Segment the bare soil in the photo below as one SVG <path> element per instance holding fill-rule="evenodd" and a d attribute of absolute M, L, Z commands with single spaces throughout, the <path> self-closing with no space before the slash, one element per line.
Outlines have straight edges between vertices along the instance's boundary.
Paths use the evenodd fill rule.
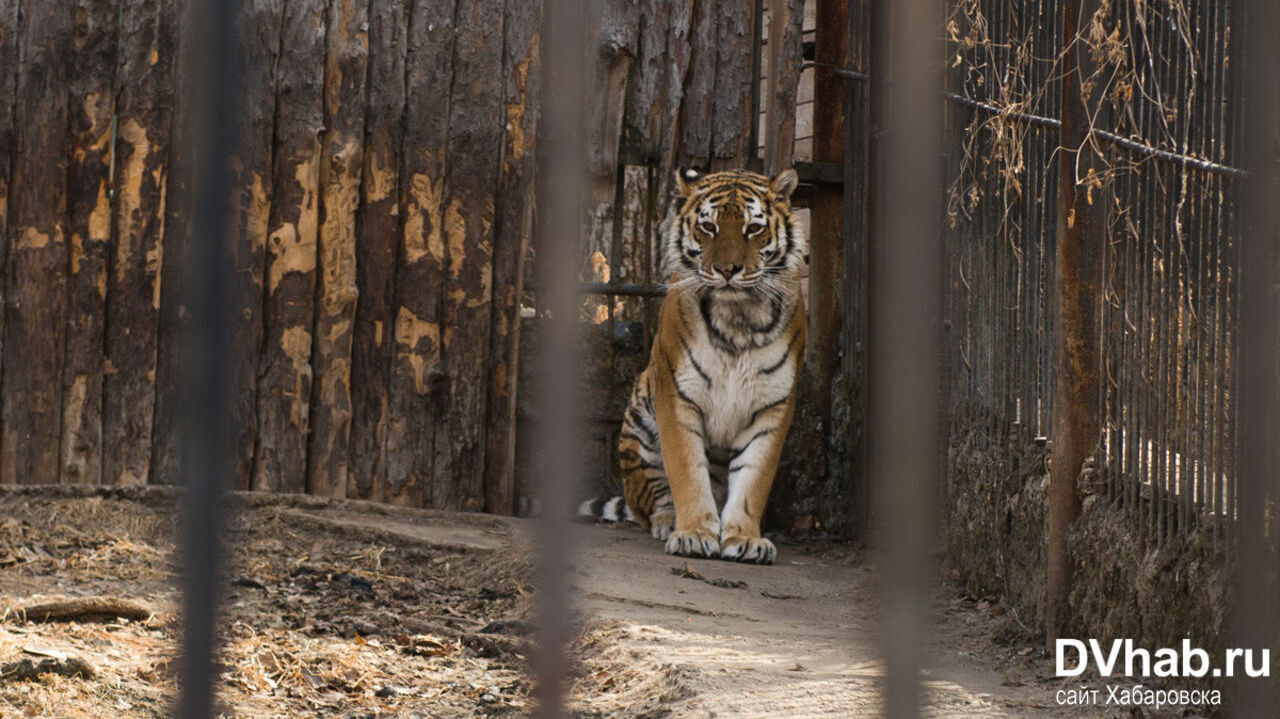
<path fill-rule="evenodd" d="M 220 628 L 225 640 L 219 691 L 224 716 L 283 717 L 453 717 L 522 715 L 528 712 L 528 686 L 521 659 L 530 589 L 528 557 L 507 523 L 477 515 L 445 515 L 360 503 L 320 502 L 304 497 L 238 495 L 227 533 L 229 594 Z M 78 658 L 92 667 L 93 677 L 42 675 L 38 681 L 0 680 L 0 717 L 167 717 L 176 691 L 179 598 L 174 549 L 177 512 L 170 492 L 132 492 L 133 499 L 24 493 L 0 495 L 0 606 L 0 668 L 30 660 Z M 129 598 L 154 608 L 146 620 L 95 617 L 80 621 L 47 622 L 22 608 L 59 597 Z"/>
<path fill-rule="evenodd" d="M 533 710 L 525 664 L 531 634 L 533 593 L 527 521 L 282 495 L 235 495 L 227 537 L 230 588 L 220 629 L 226 639 L 218 688 L 223 716 L 284 717 L 419 717 L 526 716 Z M 854 717 L 879 715 L 881 678 L 874 554 L 842 544 L 782 544 L 773 568 L 674 558 L 635 526 L 576 526 L 569 556 L 582 626 L 574 646 L 572 709 L 578 717 Z M 161 717 L 172 709 L 180 634 L 175 538 L 175 495 L 165 490 L 0 489 L 0 717 Z M 1003 608 L 962 596 L 956 586 L 940 578 L 932 595 L 932 664 L 925 675 L 930 717 L 1095 716 L 1054 706 L 1057 681 L 1037 639 Z M 25 608 L 74 597 L 129 601 L 151 611 L 133 618 L 86 614 L 71 621 L 48 621 Z"/>

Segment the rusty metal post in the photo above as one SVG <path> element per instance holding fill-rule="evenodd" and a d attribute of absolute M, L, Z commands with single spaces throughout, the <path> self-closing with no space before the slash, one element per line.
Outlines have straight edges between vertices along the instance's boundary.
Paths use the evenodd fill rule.
<path fill-rule="evenodd" d="M 1100 200 L 1093 202 L 1083 178 L 1089 177 L 1094 157 L 1082 148 L 1090 124 L 1081 93 L 1082 68 L 1088 61 L 1086 45 L 1075 41 L 1080 21 L 1091 16 L 1095 0 L 1065 0 L 1064 5 L 1064 53 L 1062 65 L 1062 121 L 1060 133 L 1056 271 L 1053 302 L 1056 331 L 1053 336 L 1053 384 L 1051 426 L 1052 451 L 1049 494 L 1046 641 L 1050 651 L 1068 625 L 1072 561 L 1066 533 L 1081 510 L 1075 482 L 1085 459 L 1095 450 L 1099 429 L 1099 325 L 1101 274 L 1105 237 L 1105 204 Z"/>
<path fill-rule="evenodd" d="M 1239 373 L 1238 380 L 1237 513 L 1235 528 L 1235 634 L 1229 646 L 1253 650 L 1254 655 L 1277 640 L 1276 559 L 1272 547 L 1274 524 L 1268 540 L 1267 506 L 1278 497 L 1276 437 L 1280 435 L 1277 406 L 1280 396 L 1277 385 L 1277 289 L 1280 234 L 1275 207 L 1280 169 L 1280 151 L 1275 132 L 1280 123 L 1275 70 L 1280 60 L 1274 41 L 1280 31 L 1280 13 L 1275 2 L 1261 0 L 1245 4 L 1242 28 L 1245 33 L 1243 59 L 1243 156 L 1248 174 L 1241 197 L 1242 223 L 1240 242 L 1240 300 L 1238 340 Z M 1276 715 L 1275 678 L 1237 677 L 1232 693 L 1235 717 L 1272 717 Z"/>
<path fill-rule="evenodd" d="M 581 444 L 576 438 L 579 419 L 577 331 L 578 284 L 577 279 L 587 185 L 587 164 L 585 134 L 580 112 L 584 104 L 584 3 L 579 0 L 558 0 L 546 3 L 547 77 L 544 99 L 547 186 L 556 190 L 541 198 L 546 214 L 545 236 L 539 238 L 537 263 L 539 293 L 547 312 L 542 325 L 535 401 L 541 421 L 536 439 L 547 457 L 538 475 L 544 515 L 537 525 L 539 587 L 538 592 L 539 641 L 534 661 L 539 718 L 564 716 L 563 697 L 567 664 L 562 652 L 570 636 L 566 566 L 571 562 L 570 497 L 579 479 Z"/>
<path fill-rule="evenodd" d="M 882 509 L 886 575 L 886 633 L 884 647 L 887 666 L 885 715 L 891 719 L 918 716 L 921 699 L 919 672 L 922 665 L 926 621 L 925 605 L 932 568 L 929 557 L 936 517 L 938 399 L 940 252 L 942 197 L 941 147 L 942 121 L 940 6 L 931 0 L 899 0 L 885 5 L 893 34 L 888 43 L 887 109 L 891 128 L 884 138 L 884 181 L 883 236 L 875 245 L 879 275 L 877 298 L 873 305 L 873 359 L 869 384 L 875 388 L 874 414 L 875 436 L 873 466 Z"/>

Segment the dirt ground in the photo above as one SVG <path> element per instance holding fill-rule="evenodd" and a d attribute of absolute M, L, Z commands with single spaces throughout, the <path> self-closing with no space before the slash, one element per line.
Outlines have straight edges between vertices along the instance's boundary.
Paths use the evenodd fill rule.
<path fill-rule="evenodd" d="M 223 716 L 423 717 L 525 716 L 533 709 L 525 667 L 533 601 L 528 521 L 272 495 L 236 495 L 228 535 L 230 593 L 221 626 L 226 642 L 219 688 Z M 842 545 L 782 544 L 773 568 L 674 558 L 634 526 L 575 526 L 571 574 L 581 619 L 571 700 L 578 717 L 853 717 L 878 715 L 880 677 L 874 555 Z M 55 492 L 0 489 L 0 717 L 165 717 L 174 695 L 179 633 L 174 494 L 161 490 L 92 491 L 64 488 Z M 960 596 L 954 585 L 940 578 L 932 593 L 932 662 L 926 677 L 930 717 L 1097 716 L 1054 706 L 1054 693 L 1061 685 L 1032 635 L 1008 611 Z M 49 601 L 95 597 L 118 608 L 62 606 L 84 614 L 71 621 L 53 621 Z"/>

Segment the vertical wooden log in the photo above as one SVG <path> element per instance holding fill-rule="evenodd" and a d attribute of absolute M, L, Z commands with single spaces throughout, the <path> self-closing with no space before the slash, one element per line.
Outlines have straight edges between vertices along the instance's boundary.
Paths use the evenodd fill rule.
<path fill-rule="evenodd" d="M 55 4 L 33 4 L 24 8 L 18 39 L 20 44 L 14 126 L 17 145 L 12 167 L 9 215 L 3 355 L 3 404 L 0 413 L 0 483 L 53 483 L 58 480 L 63 352 L 66 322 L 66 274 L 68 251 L 66 236 L 66 145 L 68 130 L 68 83 L 71 67 L 72 14 Z"/>
<path fill-rule="evenodd" d="M 839 186 L 821 185 L 812 202 L 810 234 L 810 274 L 809 337 L 806 344 L 807 368 L 813 378 L 810 395 L 820 416 L 830 418 L 833 378 L 839 367 L 839 329 L 841 325 L 841 296 L 840 270 L 843 264 L 843 197 Z M 814 160 L 820 162 L 842 163 L 844 158 L 845 114 L 845 83 L 831 68 L 847 66 L 847 4 L 841 0 L 818 0 L 818 18 L 815 53 L 818 66 L 815 71 Z"/>
<path fill-rule="evenodd" d="M 72 64 L 81 70 L 71 76 L 69 89 L 71 142 L 68 166 L 68 231 L 70 242 L 68 289 L 69 323 L 74 329 L 67 337 L 63 372 L 61 462 L 62 482 L 97 485 L 102 479 L 102 415 L 107 264 L 111 224 L 110 161 L 115 95 L 119 6 L 116 0 L 79 0 L 75 9 Z"/>
<path fill-rule="evenodd" d="M 169 150 L 162 243 L 165 259 L 160 268 L 160 305 L 158 319 L 155 382 L 155 400 L 152 427 L 151 458 L 149 483 L 174 485 L 186 483 L 179 465 L 180 447 L 182 441 L 178 403 L 180 381 L 185 369 L 179 350 L 188 314 L 182 304 L 190 244 L 195 152 L 189 137 L 190 68 L 186 67 L 192 32 L 191 10 L 188 3 L 182 3 L 177 11 L 175 48 L 176 56 L 173 69 L 173 107 L 169 135 Z"/>
<path fill-rule="evenodd" d="M 716 0 L 694 0 L 689 33 L 690 59 L 685 82 L 684 101 L 681 105 L 679 146 L 676 152 L 676 166 L 681 168 L 694 167 L 705 169 L 710 166 L 716 66 L 716 38 L 718 10 Z"/>
<path fill-rule="evenodd" d="M 19 51 L 19 0 L 0 0 L 0 267 L 4 267 L 7 247 L 11 172 L 16 151 L 16 137 L 14 132 L 17 74 Z M 5 286 L 0 272 L 0 342 L 3 335 L 3 302 Z"/>
<path fill-rule="evenodd" d="M 356 277 L 358 293 L 352 354 L 352 411 L 348 497 L 382 500 L 386 495 L 388 399 L 395 313 L 394 287 L 397 251 L 401 232 L 401 147 L 405 106 L 406 19 L 404 5 L 377 2 L 369 7 L 368 105 L 363 150 L 363 175 L 356 233 Z"/>
<path fill-rule="evenodd" d="M 116 200 L 114 207 L 115 241 L 108 286 L 106 342 L 107 365 L 103 411 L 103 482 L 130 485 L 147 483 L 150 473 L 152 423 L 154 410 L 166 184 L 171 123 L 176 11 L 172 0 L 148 0 L 123 4 L 120 66 L 116 109 L 118 117 L 115 172 Z"/>
<path fill-rule="evenodd" d="M 791 167 L 793 163 L 796 128 L 796 108 L 800 71 L 802 63 L 803 0 L 769 0 L 770 17 L 767 68 L 768 81 L 767 120 L 765 143 L 765 172 L 771 176 Z"/>
<path fill-rule="evenodd" d="M 848 394 L 849 425 L 845 438 L 846 464 L 843 470 L 848 501 L 842 510 L 849 523 L 848 537 L 869 538 L 871 509 L 870 439 L 871 393 L 868 383 L 871 355 L 868 349 L 872 317 L 871 298 L 875 296 L 871 259 L 874 255 L 872 223 L 872 209 L 878 206 L 873 189 L 880 187 L 876 171 L 873 138 L 885 97 L 865 81 L 847 88 L 845 110 L 847 116 L 842 194 L 843 208 L 842 326 L 841 331 L 842 367 Z M 846 28 L 850 69 L 879 77 L 878 68 L 882 67 L 888 29 L 878 30 L 878 23 L 885 23 L 882 0 L 866 0 L 850 5 Z M 947 318 L 962 304 L 945 294 L 942 317 Z M 949 419 L 949 374 L 943 384 L 942 416 Z M 941 364 L 944 374 L 951 370 L 946 357 Z M 950 351 L 950 342 L 943 341 L 943 352 Z M 941 445 L 945 446 L 947 434 L 943 432 Z"/>
<path fill-rule="evenodd" d="M 444 330 L 442 317 L 446 254 L 445 226 L 465 227 L 460 204 L 446 209 L 444 201 L 445 168 L 453 77 L 454 3 L 447 1 L 412 7 L 408 25 L 406 117 L 412 119 L 405 126 L 401 205 L 404 217 L 395 284 L 397 301 L 393 332 L 395 343 L 390 387 L 387 447 L 387 501 L 424 507 L 436 497 L 447 497 L 447 489 L 435 491 L 432 484 L 451 480 L 434 475 L 434 445 L 438 420 L 446 411 L 455 412 L 445 404 L 448 388 L 441 360 Z"/>
<path fill-rule="evenodd" d="M 311 365 L 313 317 L 319 219 L 319 175 L 323 121 L 323 79 L 325 48 L 325 0 L 289 0 L 285 3 L 277 78 L 277 99 L 273 145 L 273 171 L 264 308 L 265 332 L 259 368 L 260 378 L 257 400 L 258 440 L 251 487 L 260 491 L 302 492 L 305 488 L 312 369 Z"/>
<path fill-rule="evenodd" d="M 692 54 L 689 38 L 695 3 L 671 3 L 664 0 L 647 0 L 642 9 L 640 69 L 635 73 L 637 80 L 629 85 L 629 111 L 633 113 L 628 125 L 647 161 L 657 160 L 656 187 L 651 190 L 649 197 L 652 201 L 647 209 L 651 217 L 661 223 L 667 216 L 666 205 L 672 194 L 675 167 L 688 159 L 676 153 L 682 146 L 680 122 L 685 101 L 685 81 L 689 71 Z M 648 271 L 655 275 L 661 264 L 661 242 L 650 236 L 651 251 Z"/>
<path fill-rule="evenodd" d="M 585 20 L 588 31 L 588 44 L 584 51 L 585 78 L 589 103 L 585 109 L 591 195 L 586 243 L 580 255 L 579 276 L 584 281 L 607 281 L 615 267 L 600 264 L 600 258 L 615 258 L 615 229 L 621 227 L 618 223 L 619 162 L 626 97 L 635 57 L 638 24 L 637 7 L 627 0 L 609 0 L 591 4 Z M 589 297 L 587 310 L 595 321 L 602 321 L 608 314 L 608 298 Z"/>
<path fill-rule="evenodd" d="M 236 50 L 242 58 L 237 87 L 237 145 L 234 154 L 226 160 L 233 174 L 226 246 L 233 270 L 230 300 L 233 304 L 233 338 L 226 355 L 230 376 L 229 403 L 233 429 L 229 451 L 233 454 L 231 486 L 241 490 L 249 489 L 257 434 L 256 396 L 262 340 L 263 281 L 271 179 L 271 146 L 275 100 L 275 71 L 279 50 L 284 0 L 243 0 L 237 27 Z M 166 261 L 162 279 L 161 340 L 157 373 L 157 397 L 153 475 L 154 482 L 174 484 L 184 480 L 179 474 L 180 444 L 175 403 L 183 370 L 177 350 L 186 321 L 180 285 L 190 230 L 185 221 L 190 217 L 190 184 L 192 176 L 188 144 L 175 139 L 174 159 L 167 199 L 170 206 L 165 237 Z M 175 94 L 178 99 L 175 138 L 181 138 L 190 122 L 184 122 L 185 102 L 190 95 L 180 84 Z M 185 83 L 190 72 L 178 74 L 179 83 Z M 183 34 L 184 42 L 194 30 L 188 28 Z"/>
<path fill-rule="evenodd" d="M 590 118 L 587 122 L 587 138 L 592 185 L 592 201 L 594 206 L 608 205 L 613 200 L 628 83 L 635 57 L 638 20 L 633 3 L 623 0 L 593 4 L 589 17 L 592 44 L 586 48 L 587 86 L 591 105 L 586 110 Z"/>
<path fill-rule="evenodd" d="M 355 228 L 360 198 L 368 43 L 368 6 L 365 0 L 330 0 L 324 83 L 325 131 L 321 164 L 322 219 L 319 238 L 319 265 L 313 360 L 316 383 L 312 398 L 307 492 L 314 495 L 345 497 L 347 492 L 351 409 L 351 360 L 354 318 L 357 298 Z"/>
<path fill-rule="evenodd" d="M 11 291 L 8 285 L 9 212 L 11 193 L 11 176 L 17 151 L 17 138 L 15 132 L 17 72 L 20 45 L 19 0 L 0 0 L 0 466 L 3 466 L 3 359 L 8 295 Z M 16 475 L 0 471 L 0 484 L 16 482 Z"/>
<path fill-rule="evenodd" d="M 541 68 L 540 30 L 543 3 L 539 0 L 508 0 L 504 18 L 503 94 L 506 128 L 495 212 L 493 250 L 492 307 L 489 347 L 485 364 L 488 384 L 487 416 L 484 434 L 487 448 L 484 472 L 484 511 L 497 514 L 513 514 L 515 510 L 514 482 L 517 378 L 519 373 L 520 299 L 523 289 L 524 261 L 531 233 L 534 203 L 535 143 L 538 127 Z"/>
<path fill-rule="evenodd" d="M 719 4 L 716 15 L 715 40 L 716 55 L 715 89 L 711 119 L 711 166 L 712 170 L 748 168 L 756 156 L 752 128 L 759 121 L 753 109 L 753 97 L 757 88 L 753 70 L 756 11 L 754 0 Z"/>
<path fill-rule="evenodd" d="M 258 365 L 264 343 L 264 294 L 266 290 L 267 238 L 270 231 L 271 186 L 275 149 L 273 145 L 278 80 L 275 69 L 279 61 L 284 18 L 284 0 L 249 0 L 243 4 L 238 40 L 243 59 L 238 94 L 241 104 L 236 153 L 229 161 L 233 174 L 230 211 L 233 215 L 228 245 L 234 277 L 232 295 L 239 309 L 233 329 L 234 340 L 230 349 L 232 398 L 231 415 L 234 431 L 235 487 L 245 490 L 252 486 L 252 474 L 260 439 L 257 411 L 258 397 Z"/>
<path fill-rule="evenodd" d="M 492 291 L 494 211 L 504 144 L 503 89 L 502 65 L 504 0 L 458 0 L 447 150 L 448 163 L 444 188 L 447 271 L 441 343 L 444 369 L 448 379 L 447 407 L 436 426 L 434 506 L 452 509 L 480 510 L 484 503 L 484 473 L 487 378 L 485 371 L 488 353 Z"/>
<path fill-rule="evenodd" d="M 660 163 L 660 149 L 666 111 L 678 109 L 678 102 L 673 108 L 662 104 L 670 57 L 668 43 L 669 29 L 676 4 L 660 0 L 644 0 L 639 9 L 640 14 L 638 55 L 636 59 L 637 68 L 633 81 L 628 84 L 624 132 L 645 163 Z M 683 54 L 687 59 L 688 49 L 683 48 Z"/>

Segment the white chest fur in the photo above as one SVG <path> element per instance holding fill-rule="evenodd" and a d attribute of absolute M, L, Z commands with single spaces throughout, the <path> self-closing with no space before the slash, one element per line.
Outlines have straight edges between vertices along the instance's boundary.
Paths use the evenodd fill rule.
<path fill-rule="evenodd" d="M 795 378 L 795 362 L 786 357 L 790 351 L 787 332 L 778 332 L 775 341 L 757 347 L 753 346 L 737 351 L 728 351 L 710 337 L 708 328 L 700 324 L 694 337 L 690 339 L 676 370 L 676 379 L 682 395 L 702 409 L 703 428 L 708 449 L 732 449 L 740 434 L 748 428 L 761 410 L 775 405 L 790 394 Z"/>

